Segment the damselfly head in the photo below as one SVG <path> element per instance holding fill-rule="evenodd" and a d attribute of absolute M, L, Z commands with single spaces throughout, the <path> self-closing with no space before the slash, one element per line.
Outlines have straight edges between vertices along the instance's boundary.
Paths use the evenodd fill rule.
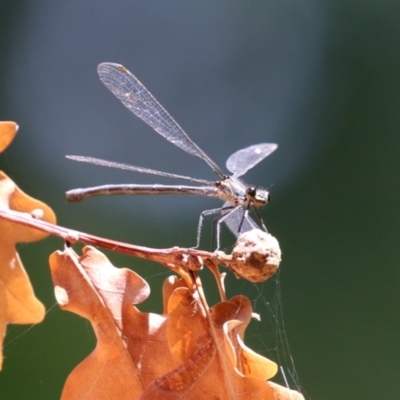
<path fill-rule="evenodd" d="M 247 194 L 249 200 L 251 200 L 254 206 L 259 207 L 263 206 L 270 202 L 271 201 L 271 197 L 268 191 L 257 188 L 253 186 L 252 187 L 248 187 L 246 190 L 246 196 Z"/>

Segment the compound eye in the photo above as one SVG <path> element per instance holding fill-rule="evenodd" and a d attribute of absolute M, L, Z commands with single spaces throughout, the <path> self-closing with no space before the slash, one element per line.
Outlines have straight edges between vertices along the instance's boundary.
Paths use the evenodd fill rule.
<path fill-rule="evenodd" d="M 268 193 L 267 199 L 269 203 L 270 202 L 272 198 L 270 194 Z"/>
<path fill-rule="evenodd" d="M 257 191 L 255 187 L 249 187 L 248 189 L 247 187 L 246 193 L 247 195 L 253 197 L 253 199 L 256 195 L 256 194 Z"/>

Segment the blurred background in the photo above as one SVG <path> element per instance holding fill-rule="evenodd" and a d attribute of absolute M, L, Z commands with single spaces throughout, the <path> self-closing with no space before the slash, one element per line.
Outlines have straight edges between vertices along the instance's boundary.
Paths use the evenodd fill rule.
<path fill-rule="evenodd" d="M 207 179 L 216 178 L 205 163 L 170 144 L 123 107 L 100 82 L 95 71 L 98 63 L 106 61 L 121 63 L 134 73 L 168 110 L 192 138 L 221 168 L 230 154 L 247 145 L 263 142 L 278 142 L 279 149 L 245 176 L 246 182 L 269 188 L 273 200 L 262 212 L 263 219 L 282 247 L 283 259 L 279 276 L 269 283 L 254 285 L 227 275 L 228 295 L 247 294 L 263 320 L 252 323 L 245 341 L 252 348 L 284 365 L 292 388 L 301 390 L 307 399 L 341 400 L 368 399 L 399 399 L 398 358 L 400 259 L 398 241 L 400 192 L 397 177 L 400 170 L 400 3 L 391 1 L 304 1 L 212 2 L 161 1 L 29 2 L 0 0 L 0 120 L 15 120 L 21 127 L 11 147 L 0 156 L 0 167 L 26 192 L 52 206 L 61 225 L 118 240 L 153 247 L 194 246 L 199 212 L 220 206 L 217 200 L 184 196 L 92 198 L 78 204 L 67 204 L 65 190 L 108 183 L 172 183 L 160 178 L 76 163 L 64 158 L 66 154 L 87 155 Z M 64 246 L 58 238 L 50 238 L 38 244 L 22 244 L 18 248 L 37 295 L 49 310 L 45 322 L 36 326 L 9 326 L 5 346 L 5 362 L 0 378 L 0 399 L 58 399 L 68 373 L 95 347 L 90 323 L 53 306 L 55 302 L 47 261 L 49 253 Z M 141 310 L 162 312 L 160 285 L 169 274 L 161 266 L 107 253 L 116 265 L 130 267 L 149 280 L 153 293 Z M 202 276 L 210 305 L 219 300 L 212 280 L 205 270 Z M 211 240 L 211 221 L 204 228 L 202 247 L 207 249 Z M 223 245 L 228 251 L 235 239 L 228 231 L 223 231 Z M 283 308 L 284 326 L 279 314 Z"/>

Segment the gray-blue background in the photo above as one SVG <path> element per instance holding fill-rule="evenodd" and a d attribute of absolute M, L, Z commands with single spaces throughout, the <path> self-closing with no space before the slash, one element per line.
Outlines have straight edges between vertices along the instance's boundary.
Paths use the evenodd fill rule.
<path fill-rule="evenodd" d="M 261 212 L 272 234 L 279 239 L 283 253 L 280 278 L 286 332 L 304 395 L 311 399 L 398 399 L 400 395 L 398 290 L 400 281 L 398 233 L 399 224 L 400 118 L 400 3 L 389 1 L 313 1 L 199 2 L 169 1 L 24 2 L 0 0 L 0 120 L 15 120 L 21 125 L 17 138 L 7 152 L 1 155 L 0 166 L 29 194 L 46 202 L 56 211 L 61 225 L 138 244 L 156 247 L 193 246 L 199 211 L 218 206 L 217 200 L 183 197 L 94 198 L 80 204 L 67 204 L 63 193 L 70 188 L 121 182 L 162 182 L 154 177 L 74 163 L 63 158 L 67 154 L 87 155 L 209 179 L 215 178 L 207 165 L 171 145 L 126 110 L 98 80 L 95 67 L 102 61 L 120 62 L 138 76 L 198 144 L 222 167 L 229 154 L 244 146 L 261 142 L 278 142 L 279 150 L 246 175 L 246 181 L 269 187 L 274 201 Z M 89 323 L 75 316 L 53 308 L 44 323 L 19 336 L 27 328 L 10 326 L 4 368 L 0 375 L 0 399 L 58 398 L 67 374 L 94 346 Z M 269 294 L 275 287 L 247 284 L 229 277 L 229 295 L 244 293 L 250 296 L 265 325 L 253 327 L 246 343 L 268 356 L 270 339 L 276 339 L 270 329 Z M 21 245 L 19 249 L 40 299 L 49 307 L 55 303 L 47 263 L 48 253 L 63 246 L 59 240 L 52 238 L 38 245 Z M 159 283 L 168 275 L 161 266 L 139 263 L 126 257 L 111 256 L 116 264 L 132 267 L 147 278 L 153 289 L 151 300 L 143 309 L 160 311 Z M 205 275 L 211 303 L 217 300 L 211 280 Z M 210 237 L 208 228 L 202 244 L 207 247 Z M 226 246 L 233 238 L 226 232 Z"/>

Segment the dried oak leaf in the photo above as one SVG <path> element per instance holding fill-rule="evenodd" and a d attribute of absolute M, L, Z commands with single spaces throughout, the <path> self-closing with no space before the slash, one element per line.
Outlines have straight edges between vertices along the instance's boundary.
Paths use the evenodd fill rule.
<path fill-rule="evenodd" d="M 77 256 L 69 248 L 63 252 L 55 252 L 50 257 L 50 266 L 55 289 L 56 298 L 61 308 L 73 312 L 86 318 L 91 322 L 97 339 L 97 346 L 90 355 L 77 366 L 69 376 L 63 390 L 62 399 L 139 399 L 144 387 L 157 376 L 164 373 L 165 368 L 170 369 L 176 367 L 176 361 L 170 368 L 165 356 L 169 353 L 165 337 L 165 317 L 154 314 L 141 313 L 132 305 L 140 303 L 148 297 L 150 289 L 146 281 L 132 271 L 124 268 L 120 269 L 114 268 L 103 254 L 91 247 L 84 247 L 82 257 Z"/>
<path fill-rule="evenodd" d="M 0 152 L 7 148 L 14 138 L 18 130 L 18 126 L 15 122 L 9 121 L 0 121 Z"/>
<path fill-rule="evenodd" d="M 1 347 L 8 323 L 19 324 L 32 324 L 41 322 L 45 314 L 45 309 L 42 303 L 35 297 L 32 286 L 22 264 L 15 247 L 17 243 L 26 242 L 32 242 L 46 238 L 47 234 L 6 220 L 0 219 L 0 226 L 0 347 Z M 55 216 L 52 210 L 46 205 L 22 192 L 4 173 L 0 171 L 0 208 L 29 213 L 34 217 L 40 215 L 41 219 L 51 223 L 55 223 Z M 0 352 L 0 370 L 2 363 L 2 356 Z"/>
<path fill-rule="evenodd" d="M 62 400 L 79 399 L 233 399 L 262 399 L 299 400 L 304 399 L 299 393 L 267 381 L 276 371 L 276 364 L 254 353 L 242 343 L 244 331 L 251 317 L 251 307 L 249 301 L 243 296 L 236 297 L 227 302 L 217 304 L 211 311 L 211 318 L 205 311 L 196 293 L 192 294 L 181 278 L 171 277 L 163 284 L 164 314 L 142 313 L 134 305 L 143 302 L 149 295 L 150 289 L 146 281 L 131 270 L 115 268 L 103 254 L 91 247 L 84 247 L 82 256 L 78 257 L 71 249 L 54 253 L 49 257 L 57 301 L 63 309 L 76 313 L 86 318 L 91 322 L 97 338 L 97 344 L 93 352 L 74 369 L 67 379 L 62 395 Z"/>

